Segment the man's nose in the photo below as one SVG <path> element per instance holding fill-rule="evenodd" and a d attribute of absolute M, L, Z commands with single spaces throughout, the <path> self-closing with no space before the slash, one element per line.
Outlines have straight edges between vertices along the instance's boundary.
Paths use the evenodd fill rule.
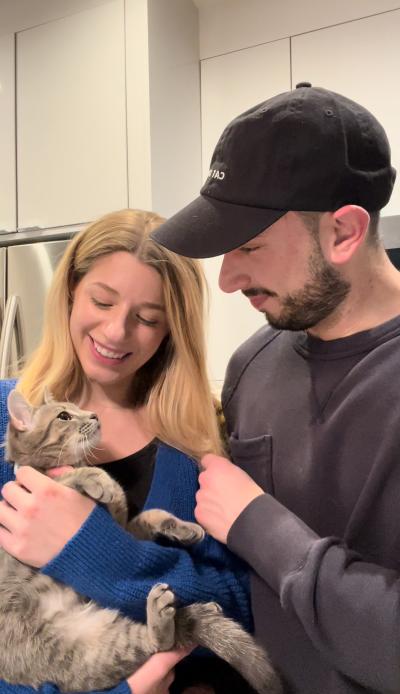
<path fill-rule="evenodd" d="M 219 276 L 219 286 L 221 290 L 227 293 L 232 293 L 236 291 L 245 289 L 250 286 L 250 277 L 245 271 L 242 266 L 244 259 L 239 257 L 236 250 L 224 255 Z"/>

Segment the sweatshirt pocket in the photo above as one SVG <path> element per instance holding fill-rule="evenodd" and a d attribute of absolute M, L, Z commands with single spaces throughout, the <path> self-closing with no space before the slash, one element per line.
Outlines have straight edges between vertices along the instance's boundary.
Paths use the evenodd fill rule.
<path fill-rule="evenodd" d="M 267 434 L 253 438 L 245 439 L 239 439 L 233 434 L 229 440 L 230 451 L 233 462 L 249 474 L 260 487 L 265 491 L 273 494 L 274 488 L 272 473 L 272 436 Z"/>

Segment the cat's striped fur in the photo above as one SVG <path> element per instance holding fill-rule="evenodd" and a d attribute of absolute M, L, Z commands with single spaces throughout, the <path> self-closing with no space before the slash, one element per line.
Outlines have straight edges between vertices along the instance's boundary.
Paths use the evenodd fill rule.
<path fill-rule="evenodd" d="M 176 609 L 173 593 L 166 584 L 156 584 L 147 598 L 147 624 L 134 623 L 114 610 L 100 608 L 94 601 L 87 602 L 70 588 L 26 566 L 0 549 L 0 630 L 3 646 L 0 650 L 0 678 L 12 683 L 37 687 L 47 681 L 55 683 L 61 691 L 70 692 L 110 688 L 128 676 L 153 653 L 174 647 L 200 644 L 212 650 L 240 671 L 256 690 L 263 694 L 281 694 L 281 685 L 264 652 L 249 634 L 233 621 L 224 617 L 216 603 L 195 604 Z M 98 438 L 99 424 L 97 417 L 68 403 L 47 402 L 39 408 L 32 408 L 14 390 L 9 397 L 10 422 L 6 440 L 8 460 L 45 469 L 62 463 L 75 466 L 75 470 L 59 478 L 61 482 L 105 504 L 117 521 L 126 527 L 127 514 L 125 497 L 121 488 L 100 468 L 81 466 L 84 455 Z M 128 528 L 138 539 L 151 539 L 161 534 L 178 542 L 189 543 L 202 539 L 204 531 L 194 523 L 185 523 L 165 512 L 155 510 L 139 514 Z"/>

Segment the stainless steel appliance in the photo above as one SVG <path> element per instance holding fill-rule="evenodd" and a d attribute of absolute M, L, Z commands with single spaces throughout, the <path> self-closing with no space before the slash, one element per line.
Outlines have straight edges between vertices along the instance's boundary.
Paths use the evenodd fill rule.
<path fill-rule="evenodd" d="M 21 232 L 0 236 L 0 315 L 1 321 L 0 344 L 0 378 L 14 377 L 20 367 L 37 346 L 41 335 L 43 315 L 46 294 L 56 266 L 69 240 L 77 229 L 69 229 L 61 231 Z"/>

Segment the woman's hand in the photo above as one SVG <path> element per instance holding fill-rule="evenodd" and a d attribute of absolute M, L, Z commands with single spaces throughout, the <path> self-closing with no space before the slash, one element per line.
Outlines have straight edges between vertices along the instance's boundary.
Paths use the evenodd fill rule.
<path fill-rule="evenodd" d="M 132 676 L 128 678 L 127 682 L 133 694 L 168 694 L 169 688 L 174 680 L 174 666 L 191 652 L 192 649 L 183 649 L 166 652 L 158 653 L 150 657 L 148 661 L 135 672 Z"/>
<path fill-rule="evenodd" d="M 36 568 L 40 568 L 54 558 L 79 529 L 96 505 L 94 501 L 59 483 L 27 465 L 18 469 L 16 473 L 16 481 L 6 483 L 2 489 L 3 501 L 0 501 L 0 545 L 10 554 L 22 562 Z"/>

